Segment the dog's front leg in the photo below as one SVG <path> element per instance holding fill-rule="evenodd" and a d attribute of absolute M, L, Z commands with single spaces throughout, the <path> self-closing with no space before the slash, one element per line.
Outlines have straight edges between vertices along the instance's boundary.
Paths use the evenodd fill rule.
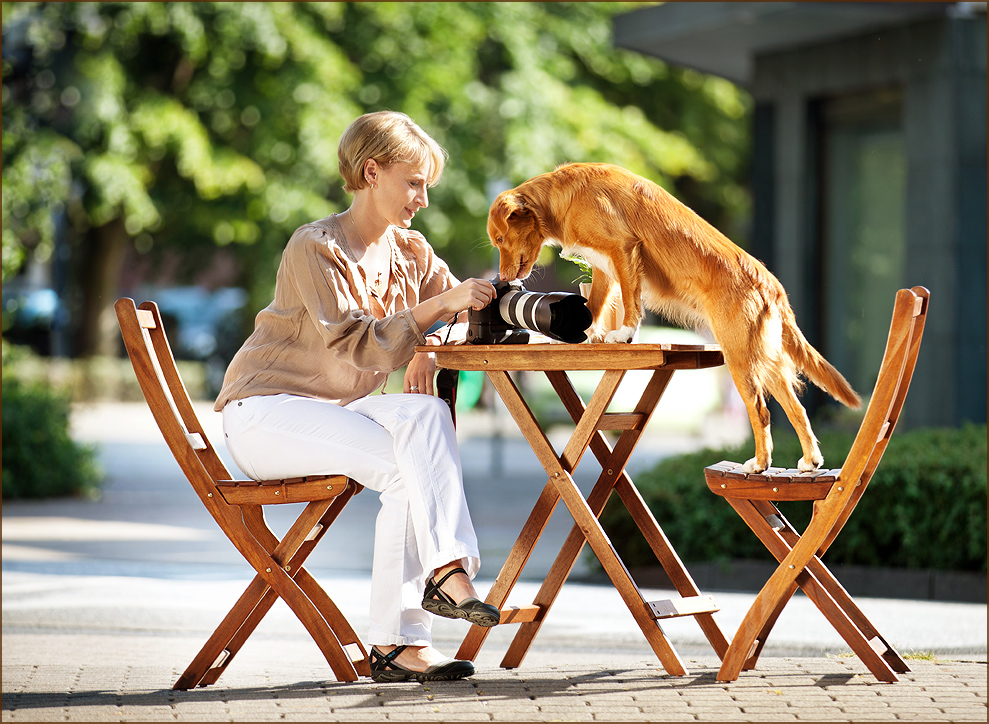
<path fill-rule="evenodd" d="M 608 343 L 625 343 L 633 341 L 642 319 L 641 276 L 641 270 L 635 248 L 629 255 L 623 254 L 612 260 L 620 291 L 622 311 L 621 325 L 606 334 L 604 341 Z"/>
<path fill-rule="evenodd" d="M 593 267 L 591 286 L 587 305 L 592 317 L 592 325 L 587 331 L 588 343 L 604 342 L 606 334 L 622 325 L 622 302 L 620 289 L 617 283 L 606 273 L 600 269 Z"/>

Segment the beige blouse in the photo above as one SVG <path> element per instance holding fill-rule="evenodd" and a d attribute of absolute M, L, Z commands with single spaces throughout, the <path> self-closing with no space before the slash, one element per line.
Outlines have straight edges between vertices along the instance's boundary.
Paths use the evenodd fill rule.
<path fill-rule="evenodd" d="M 272 303 L 257 315 L 254 331 L 234 357 L 227 370 L 214 409 L 219 412 L 227 402 L 252 396 L 286 393 L 322 399 L 343 405 L 383 388 L 389 374 L 411 361 L 416 345 L 427 343 L 409 311 L 419 303 L 460 283 L 419 232 L 390 227 L 391 258 L 389 283 L 382 299 L 374 298 L 346 243 L 336 215 L 303 226 L 295 231 L 282 254 Z M 453 334 L 451 341 L 464 335 Z"/>

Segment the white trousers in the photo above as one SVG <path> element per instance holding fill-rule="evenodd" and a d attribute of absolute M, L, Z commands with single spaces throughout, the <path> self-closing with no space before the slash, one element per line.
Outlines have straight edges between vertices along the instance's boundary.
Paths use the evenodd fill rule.
<path fill-rule="evenodd" d="M 437 397 L 418 394 L 371 395 L 343 406 L 310 398 L 283 394 L 248 398 L 227 403 L 222 412 L 226 446 L 237 465 L 252 479 L 263 480 L 326 474 L 343 474 L 380 493 L 381 508 L 376 520 L 370 603 L 369 645 L 430 645 L 431 615 L 421 608 L 425 582 L 438 567 L 460 559 L 467 559 L 466 573 L 473 579 L 479 567 L 478 547 L 463 489 L 461 466 L 454 425 L 447 405 Z"/>

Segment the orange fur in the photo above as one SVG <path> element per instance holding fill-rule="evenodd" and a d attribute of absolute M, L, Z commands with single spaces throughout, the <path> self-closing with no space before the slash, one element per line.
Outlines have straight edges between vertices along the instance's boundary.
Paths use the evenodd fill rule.
<path fill-rule="evenodd" d="M 756 455 L 745 464 L 748 472 L 759 472 L 771 466 L 772 444 L 767 399 L 776 397 L 799 436 L 803 455 L 797 466 L 810 471 L 824 462 L 806 413 L 796 396 L 802 389 L 801 373 L 848 407 L 859 408 L 862 401 L 839 372 L 809 344 L 797 326 L 786 292 L 777 279 L 760 263 L 658 185 L 617 166 L 605 164 L 568 164 L 500 194 L 490 208 L 487 230 L 492 243 L 500 252 L 500 278 L 509 281 L 528 277 L 544 244 L 559 245 L 565 253 L 584 257 L 593 269 L 589 306 L 595 321 L 587 333 L 591 342 L 630 342 L 641 321 L 644 305 L 674 321 L 687 324 L 707 323 L 722 349 L 727 367 L 745 404 L 754 435 Z M 606 329 L 600 321 L 609 316 L 622 320 L 619 329 Z M 617 303 L 617 315 L 606 313 Z"/>

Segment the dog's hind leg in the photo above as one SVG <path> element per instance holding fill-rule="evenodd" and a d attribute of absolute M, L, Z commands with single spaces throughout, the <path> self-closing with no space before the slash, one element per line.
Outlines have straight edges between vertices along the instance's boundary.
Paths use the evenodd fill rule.
<path fill-rule="evenodd" d="M 773 445 L 770 426 L 770 415 L 766 402 L 765 392 L 761 388 L 756 381 L 745 375 L 737 374 L 730 363 L 729 369 L 736 387 L 745 405 L 752 429 L 755 445 L 755 456 L 747 461 L 743 466 L 744 473 L 756 473 L 764 471 L 771 465 Z"/>
<path fill-rule="evenodd" d="M 824 460 L 805 409 L 800 402 L 796 395 L 792 384 L 787 383 L 782 376 L 772 390 L 773 396 L 777 399 L 798 436 L 803 454 L 797 465 L 798 469 L 804 472 L 809 472 L 820 468 L 823 464 Z"/>

